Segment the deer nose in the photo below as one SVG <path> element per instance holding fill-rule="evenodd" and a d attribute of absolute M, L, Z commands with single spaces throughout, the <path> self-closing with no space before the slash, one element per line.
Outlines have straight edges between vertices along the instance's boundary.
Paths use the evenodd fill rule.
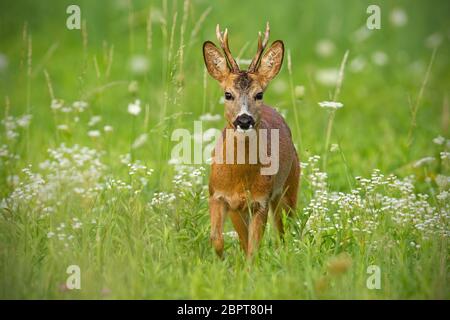
<path fill-rule="evenodd" d="M 234 126 L 237 128 L 239 127 L 240 129 L 247 130 L 255 125 L 255 123 L 254 118 L 247 114 L 243 114 L 239 116 L 238 116 L 234 122 Z"/>

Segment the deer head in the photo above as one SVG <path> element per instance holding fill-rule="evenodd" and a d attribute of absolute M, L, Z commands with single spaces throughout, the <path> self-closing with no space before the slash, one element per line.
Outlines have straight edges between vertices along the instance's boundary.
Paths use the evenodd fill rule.
<path fill-rule="evenodd" d="M 218 40 L 223 51 L 223 53 L 210 41 L 206 41 L 203 46 L 203 52 L 205 64 L 210 75 L 219 82 L 224 92 L 225 102 L 225 116 L 229 125 L 233 128 L 242 131 L 258 128 L 260 121 L 260 108 L 262 104 L 263 94 L 268 84 L 278 73 L 282 65 L 284 52 L 284 45 L 282 41 L 278 40 L 272 43 L 265 53 L 264 52 L 267 45 L 270 31 L 269 27 L 269 23 L 267 23 L 263 40 L 260 32 L 258 36 L 258 47 L 257 52 L 250 64 L 248 70 L 241 70 L 232 55 L 228 43 L 228 33 L 227 29 L 222 33 L 218 24 L 216 30 Z"/>

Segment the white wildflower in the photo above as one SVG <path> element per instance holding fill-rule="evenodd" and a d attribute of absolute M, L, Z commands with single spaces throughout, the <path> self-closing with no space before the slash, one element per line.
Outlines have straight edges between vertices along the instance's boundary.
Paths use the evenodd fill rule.
<path fill-rule="evenodd" d="M 154 194 L 150 204 L 152 207 L 165 205 L 169 205 L 173 203 L 174 202 L 176 198 L 175 194 L 171 193 L 162 192 L 158 192 Z"/>
<path fill-rule="evenodd" d="M 94 126 L 101 121 L 102 117 L 98 115 L 94 115 L 96 116 L 92 116 L 88 123 L 88 126 L 92 127 L 93 126 Z"/>
<path fill-rule="evenodd" d="M 9 154 L 8 147 L 8 146 L 4 144 L 0 148 L 0 157 L 7 158 Z"/>
<path fill-rule="evenodd" d="M 78 194 L 83 194 L 85 191 L 85 189 L 80 187 L 75 187 L 73 191 Z"/>
<path fill-rule="evenodd" d="M 51 102 L 51 109 L 53 110 L 57 110 L 63 107 L 64 101 L 59 99 L 53 99 Z"/>
<path fill-rule="evenodd" d="M 30 123 L 32 118 L 32 115 L 27 114 L 22 116 L 17 119 L 17 125 L 24 128 L 29 126 Z"/>
<path fill-rule="evenodd" d="M 439 136 L 433 139 L 433 143 L 440 145 L 443 145 L 445 143 L 446 139 L 443 137 L 439 135 Z"/>
<path fill-rule="evenodd" d="M 449 192 L 447 191 L 441 191 L 436 197 L 438 200 L 443 201 L 449 198 Z"/>
<path fill-rule="evenodd" d="M 376 51 L 372 54 L 371 58 L 373 63 L 379 66 L 383 66 L 387 64 L 389 59 L 386 53 L 382 51 Z"/>
<path fill-rule="evenodd" d="M 84 101 L 75 101 L 74 103 L 73 101 L 72 107 L 78 112 L 82 112 L 88 107 L 88 103 Z"/>
<path fill-rule="evenodd" d="M 88 136 L 92 138 L 96 138 L 100 136 L 101 134 L 99 130 L 92 130 L 88 131 Z"/>
<path fill-rule="evenodd" d="M 446 160 L 450 159 L 450 152 L 440 152 L 440 156 L 441 160 Z"/>
<path fill-rule="evenodd" d="M 124 154 L 119 156 L 120 160 L 121 163 L 124 164 L 129 164 L 131 161 L 131 157 L 130 153 L 126 153 L 128 154 Z"/>
<path fill-rule="evenodd" d="M 448 185 L 450 185 L 450 177 L 439 174 L 439 175 L 436 176 L 435 181 L 437 185 L 438 185 L 440 189 L 444 189 L 447 188 Z"/>
<path fill-rule="evenodd" d="M 323 101 L 318 103 L 320 107 L 330 109 L 335 109 L 335 110 L 343 107 L 343 104 L 339 102 L 331 101 Z"/>
<path fill-rule="evenodd" d="M 401 27 L 406 25 L 408 21 L 408 17 L 405 11 L 401 8 L 394 8 L 391 12 L 389 17 L 391 24 L 397 27 Z"/>
<path fill-rule="evenodd" d="M 134 102 L 129 104 L 128 107 L 128 113 L 135 116 L 139 115 L 141 111 L 141 107 L 140 105 L 141 103 L 139 99 L 136 99 Z"/>
<path fill-rule="evenodd" d="M 82 226 L 82 222 L 77 221 L 76 220 L 74 224 L 72 224 L 72 228 L 75 229 L 80 229 Z"/>
<path fill-rule="evenodd" d="M 323 85 L 332 87 L 336 85 L 339 75 L 339 70 L 335 68 L 329 68 L 327 69 L 320 69 L 316 71 L 315 76 L 316 81 Z"/>
<path fill-rule="evenodd" d="M 57 125 L 57 129 L 61 131 L 69 131 L 69 126 L 66 124 L 59 124 L 61 125 Z"/>
<path fill-rule="evenodd" d="M 335 46 L 333 42 L 331 40 L 327 39 L 321 39 L 323 40 L 319 40 L 315 48 L 317 54 L 322 57 L 327 57 L 331 56 L 334 52 L 335 50 Z"/>
<path fill-rule="evenodd" d="M 233 239 L 238 239 L 238 235 L 236 231 L 231 231 L 223 233 L 225 237 L 229 237 Z"/>
<path fill-rule="evenodd" d="M 335 152 L 339 151 L 339 145 L 337 144 L 332 144 L 330 148 L 330 152 Z"/>
<path fill-rule="evenodd" d="M 132 56 L 129 62 L 129 66 L 131 71 L 136 74 L 143 74 L 148 71 L 149 67 L 149 61 L 145 55 L 135 55 L 133 56 Z"/>
<path fill-rule="evenodd" d="M 361 72 L 364 68 L 366 65 L 366 60 L 365 58 L 361 56 L 358 56 L 351 60 L 351 61 L 349 65 L 349 70 L 355 73 Z"/>
<path fill-rule="evenodd" d="M 205 113 L 207 114 L 202 114 L 199 119 L 202 121 L 219 121 L 221 118 L 222 117 L 218 114 L 214 114 L 214 115 L 210 113 Z"/>

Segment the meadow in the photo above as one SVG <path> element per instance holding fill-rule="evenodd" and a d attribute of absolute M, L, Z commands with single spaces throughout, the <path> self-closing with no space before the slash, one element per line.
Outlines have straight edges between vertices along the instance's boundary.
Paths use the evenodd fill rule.
<path fill-rule="evenodd" d="M 199 0 L 31 1 L 0 2 L 0 299 L 13 299 L 450 299 L 448 261 L 450 164 L 449 109 L 450 64 L 450 3 L 446 1 L 376 1 L 381 10 L 381 29 L 369 30 L 366 25 L 368 1 L 213 1 Z M 215 39 L 216 23 L 229 30 L 231 51 L 243 65 L 256 51 L 257 32 L 263 29 L 267 20 L 271 26 L 271 40 L 282 39 L 287 47 L 283 68 L 264 94 L 265 103 L 278 108 L 289 124 L 299 153 L 302 170 L 297 215 L 285 221 L 287 232 L 282 243 L 270 222 L 260 249 L 252 262 L 246 261 L 230 222 L 226 224 L 224 260 L 216 258 L 209 240 L 208 185 L 209 164 L 182 164 L 172 153 L 171 132 L 182 127 L 194 133 L 194 121 L 202 121 L 203 133 L 191 138 L 202 143 L 211 128 L 223 128 L 223 93 L 204 68 L 202 42 Z M 81 29 L 68 30 L 66 8 L 73 3 L 81 8 Z M 66 283 L 69 265 L 79 266 L 82 288 L 70 290 Z M 341 102 L 341 108 L 320 107 L 320 101 Z"/>

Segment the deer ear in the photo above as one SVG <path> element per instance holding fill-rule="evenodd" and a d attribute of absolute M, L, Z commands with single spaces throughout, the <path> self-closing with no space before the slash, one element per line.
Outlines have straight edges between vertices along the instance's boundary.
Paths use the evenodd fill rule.
<path fill-rule="evenodd" d="M 278 41 L 273 42 L 269 49 L 265 53 L 261 59 L 257 72 L 265 86 L 277 75 L 281 68 L 283 60 L 284 52 L 284 43 L 280 40 L 276 40 Z"/>
<path fill-rule="evenodd" d="M 203 46 L 203 53 L 205 64 L 210 75 L 215 79 L 221 82 L 229 75 L 230 71 L 225 57 L 219 49 L 210 41 L 206 41 Z"/>

